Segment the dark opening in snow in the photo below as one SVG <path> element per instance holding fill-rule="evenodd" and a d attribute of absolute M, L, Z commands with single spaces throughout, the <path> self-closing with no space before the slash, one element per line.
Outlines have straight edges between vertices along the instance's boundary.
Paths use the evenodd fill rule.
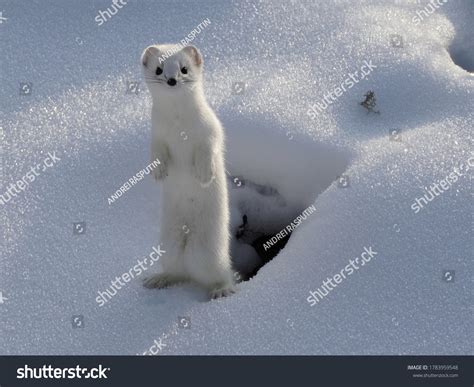
<path fill-rule="evenodd" d="M 317 206 L 313 205 L 317 197 L 329 187 L 347 168 L 352 155 L 346 150 L 317 142 L 307 136 L 297 136 L 297 130 L 266 118 L 260 115 L 244 118 L 239 116 L 225 122 L 227 132 L 228 146 L 226 160 L 229 177 L 228 185 L 231 216 L 231 255 L 237 279 L 246 280 L 253 277 L 260 269 L 282 251 L 290 241 L 292 232 L 296 232 L 318 215 Z M 305 217 L 301 222 L 295 221 L 299 217 Z M 297 228 L 292 226 L 299 222 Z"/>
<path fill-rule="evenodd" d="M 235 212 L 242 213 L 241 221 L 237 226 L 232 226 L 232 240 L 231 249 L 234 267 L 237 273 L 237 280 L 247 280 L 253 277 L 261 267 L 269 262 L 284 248 L 290 237 L 291 230 L 285 230 L 285 235 L 275 235 L 287 226 L 283 223 L 290 224 L 299 214 L 293 214 L 283 197 L 273 187 L 267 187 L 239 179 L 239 192 L 230 195 L 235 200 L 231 204 L 237 207 Z"/>
<path fill-rule="evenodd" d="M 278 255 L 281 250 L 285 247 L 291 236 L 292 232 L 311 216 L 316 216 L 316 208 L 313 204 L 305 208 L 297 209 L 289 204 L 276 189 L 251 182 L 240 177 L 238 188 L 231 189 L 231 208 L 233 212 L 231 254 L 237 281 L 248 280 L 255 276 L 260 269 Z M 236 217 L 241 221 L 236 223 Z"/>
<path fill-rule="evenodd" d="M 464 39 L 458 36 L 457 35 L 455 39 L 449 48 L 449 52 L 452 59 L 455 64 L 467 71 L 474 74 L 474 37 L 471 36 L 470 39 Z"/>
<path fill-rule="evenodd" d="M 249 270 L 243 271 L 239 271 L 239 274 L 242 280 L 247 280 L 253 277 L 257 274 L 258 270 L 273 259 L 286 245 L 291 235 L 289 231 L 287 235 L 280 238 L 277 238 L 276 234 L 270 235 L 263 234 L 255 240 L 250 241 L 250 245 L 255 251 L 258 257 L 255 266 Z M 270 245 L 269 241 L 273 240 L 271 239 L 276 239 L 276 242 Z M 268 244 L 269 246 L 268 248 L 264 247 Z"/>

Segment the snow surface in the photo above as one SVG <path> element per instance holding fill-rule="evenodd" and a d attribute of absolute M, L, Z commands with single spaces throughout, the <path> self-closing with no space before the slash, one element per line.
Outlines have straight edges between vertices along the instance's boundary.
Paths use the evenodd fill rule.
<path fill-rule="evenodd" d="M 474 76 L 454 63 L 449 52 L 465 67 L 473 63 L 473 1 L 451 0 L 416 25 L 411 19 L 429 3 L 425 1 L 238 1 L 164 2 L 131 0 L 101 27 L 93 18 L 112 1 L 2 1 L 0 9 L 8 20 L 1 24 L 2 192 L 53 151 L 62 159 L 39 176 L 22 194 L 0 207 L 3 233 L 0 279 L 0 290 L 6 299 L 0 306 L 0 354 L 137 354 L 147 351 L 159 337 L 166 346 L 159 354 L 472 354 L 473 311 L 472 210 L 469 172 L 416 215 L 410 207 L 429 185 L 445 177 L 472 155 L 473 95 Z M 160 187 L 148 176 L 111 205 L 106 201 L 124 182 L 149 163 L 150 97 L 144 86 L 138 95 L 124 93 L 127 81 L 142 80 L 138 60 L 144 47 L 154 42 L 177 42 L 206 18 L 212 22 L 193 41 L 204 53 L 206 95 L 227 129 L 228 173 L 277 190 L 288 206 L 272 214 L 262 209 L 263 227 L 277 231 L 313 203 L 317 210 L 292 235 L 286 247 L 251 280 L 239 284 L 235 296 L 208 302 L 203 290 L 190 286 L 155 291 L 142 288 L 140 278 L 129 283 L 102 308 L 96 302 L 97 291 L 106 289 L 114 278 L 128 271 L 158 243 Z M 379 253 L 375 259 L 348 278 L 313 308 L 306 301 L 310 291 L 318 288 L 327 277 L 332 277 L 370 245 Z M 305 112 L 365 62 L 370 60 L 378 67 L 313 120 Z M 249 208 L 256 209 L 250 192 L 231 190 L 235 222 Z M 380 114 L 368 113 L 359 105 L 368 90 L 374 90 Z M 73 236 L 71 223 L 86 221 L 86 234 Z M 32 95 L 19 96 L 19 82 L 33 82 Z M 72 315 L 84 315 L 84 329 L 72 329 Z M 349 176 L 350 187 L 340 189 L 335 179 L 343 173 Z M 403 35 L 403 48 L 390 45 L 391 34 Z M 232 94 L 233 82 L 246 82 L 243 94 Z M 455 282 L 442 281 L 443 270 L 455 270 Z M 401 129 L 402 142 L 390 141 L 388 132 Z M 180 317 L 190 318 L 190 330 L 177 326 Z"/>

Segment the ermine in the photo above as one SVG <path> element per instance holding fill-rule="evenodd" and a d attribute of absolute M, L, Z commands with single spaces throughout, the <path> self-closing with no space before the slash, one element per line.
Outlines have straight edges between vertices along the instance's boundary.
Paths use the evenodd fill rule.
<path fill-rule="evenodd" d="M 224 133 L 221 123 L 205 99 L 202 82 L 203 60 L 200 51 L 195 46 L 187 46 L 178 51 L 175 45 L 153 45 L 146 48 L 142 55 L 141 60 L 145 80 L 152 97 L 152 132 L 151 159 L 161 161 L 152 174 L 161 183 L 162 193 L 161 244 L 166 252 L 161 259 L 163 272 L 145 279 L 144 286 L 150 288 L 165 288 L 182 282 L 193 281 L 207 288 L 212 299 L 225 296 L 234 292 L 233 274 L 229 249 L 230 240 L 229 221 L 229 209 L 224 157 Z"/>

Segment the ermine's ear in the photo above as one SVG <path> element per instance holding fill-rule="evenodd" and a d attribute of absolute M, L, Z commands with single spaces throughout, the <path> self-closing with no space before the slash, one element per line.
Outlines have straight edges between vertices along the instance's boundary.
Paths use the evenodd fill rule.
<path fill-rule="evenodd" d="M 184 46 L 183 51 L 186 53 L 192 58 L 195 65 L 200 66 L 202 65 L 202 60 L 203 62 L 202 56 L 200 52 L 195 46 L 190 45 L 185 47 Z"/>
<path fill-rule="evenodd" d="M 141 62 L 143 66 L 147 66 L 151 57 L 159 57 L 159 51 L 157 47 L 152 45 L 147 47 L 142 54 L 141 58 Z"/>

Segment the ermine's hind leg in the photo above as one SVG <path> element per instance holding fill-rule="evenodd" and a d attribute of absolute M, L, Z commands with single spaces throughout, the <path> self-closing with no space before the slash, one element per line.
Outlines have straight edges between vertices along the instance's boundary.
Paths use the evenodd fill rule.
<path fill-rule="evenodd" d="M 162 273 L 153 274 L 145 278 L 143 282 L 143 285 L 148 288 L 164 288 L 188 281 L 188 279 L 184 272 L 183 261 L 183 254 L 186 243 L 186 235 L 181 228 L 175 221 L 172 220 L 168 222 L 163 222 L 161 233 L 161 246 L 165 252 L 159 261 L 163 269 Z"/>
<path fill-rule="evenodd" d="M 193 235 L 187 244 L 183 256 L 186 266 L 187 271 L 193 279 L 207 289 L 211 298 L 225 297 L 235 292 L 232 273 L 230 266 L 230 260 L 225 249 L 223 251 L 218 247 L 212 248 L 202 245 L 203 236 Z M 203 238 L 212 245 L 212 238 Z"/>

